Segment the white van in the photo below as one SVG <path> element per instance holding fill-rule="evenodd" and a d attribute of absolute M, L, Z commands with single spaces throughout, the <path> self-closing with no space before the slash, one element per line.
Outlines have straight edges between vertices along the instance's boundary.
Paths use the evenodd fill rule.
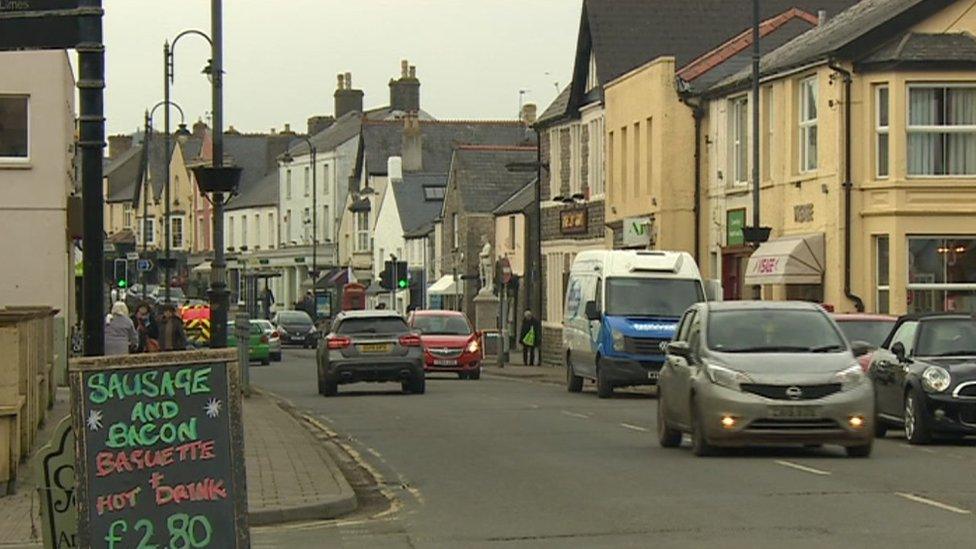
<path fill-rule="evenodd" d="M 685 252 L 654 251 L 601 250 L 580 252 L 573 262 L 567 286 L 563 325 L 563 345 L 567 370 L 567 387 L 570 392 L 581 392 L 584 378 L 596 381 L 599 398 L 611 397 L 614 387 L 656 384 L 664 356 L 660 343 L 671 340 L 681 315 L 692 304 L 705 301 L 705 289 L 698 267 L 691 255 Z"/>

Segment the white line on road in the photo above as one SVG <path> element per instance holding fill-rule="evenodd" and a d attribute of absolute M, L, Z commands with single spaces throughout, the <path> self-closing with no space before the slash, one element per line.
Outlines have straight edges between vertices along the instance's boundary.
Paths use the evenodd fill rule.
<path fill-rule="evenodd" d="M 774 460 L 776 464 L 817 475 L 828 476 L 832 474 L 831 472 L 818 469 L 806 466 L 792 462 L 783 460 Z"/>
<path fill-rule="evenodd" d="M 932 449 L 906 443 L 902 443 L 901 446 L 912 449 L 932 454 L 938 453 Z"/>
<path fill-rule="evenodd" d="M 583 414 L 563 410 L 562 413 L 563 414 L 568 416 L 577 418 L 586 419 L 590 418 L 590 416 Z"/>
<path fill-rule="evenodd" d="M 624 423 L 620 423 L 619 425 L 625 428 L 630 429 L 636 431 L 644 432 L 648 432 L 650 430 L 649 429 L 642 427 L 630 424 Z"/>
<path fill-rule="evenodd" d="M 959 514 L 972 514 L 971 511 L 950 505 L 926 498 L 909 493 L 895 492 L 895 495 L 919 503 L 929 505 L 944 510 Z"/>

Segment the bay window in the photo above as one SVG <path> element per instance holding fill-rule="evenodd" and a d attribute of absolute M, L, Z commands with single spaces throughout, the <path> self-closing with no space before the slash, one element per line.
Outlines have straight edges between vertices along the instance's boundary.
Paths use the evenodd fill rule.
<path fill-rule="evenodd" d="M 876 174 L 878 178 L 886 178 L 889 174 L 889 123 L 889 90 L 888 86 L 877 86 L 875 95 L 876 99 Z"/>
<path fill-rule="evenodd" d="M 360 211 L 356 212 L 355 222 L 356 226 L 356 251 L 361 252 L 370 252 L 369 211 Z"/>
<path fill-rule="evenodd" d="M 941 311 L 959 311 L 976 312 L 976 237 L 928 236 L 926 237 L 910 237 L 908 241 L 908 267 L 909 271 L 908 290 L 908 312 Z"/>
<path fill-rule="evenodd" d="M 907 150 L 908 176 L 976 175 L 976 86 L 965 85 L 910 85 L 908 91 L 908 104 Z"/>
<path fill-rule="evenodd" d="M 818 98 L 817 77 L 813 76 L 799 81 L 799 128 L 799 172 L 809 172 L 817 169 L 818 153 Z"/>
<path fill-rule="evenodd" d="M 890 282 L 889 275 L 889 259 L 890 255 L 889 246 L 889 239 L 888 235 L 879 235 L 875 237 L 875 255 L 876 259 L 875 263 L 876 301 L 876 309 L 879 314 L 889 314 L 889 309 Z"/>

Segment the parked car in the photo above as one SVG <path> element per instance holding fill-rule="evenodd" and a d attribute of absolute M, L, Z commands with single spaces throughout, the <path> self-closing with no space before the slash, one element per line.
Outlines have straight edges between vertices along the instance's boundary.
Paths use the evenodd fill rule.
<path fill-rule="evenodd" d="M 335 396 L 338 391 L 338 385 L 359 382 L 400 382 L 403 391 L 418 394 L 425 393 L 424 357 L 420 336 L 409 328 L 404 318 L 394 311 L 380 310 L 342 311 L 334 321 L 330 333 L 319 342 L 317 349 L 317 368 L 319 393 L 326 396 Z"/>
<path fill-rule="evenodd" d="M 263 319 L 256 319 L 251 322 L 257 323 L 268 337 L 269 351 L 270 359 L 276 362 L 282 360 L 282 352 L 280 336 L 276 328 L 269 320 Z"/>
<path fill-rule="evenodd" d="M 581 392 L 584 379 L 595 380 L 599 398 L 610 398 L 615 387 L 656 384 L 664 358 L 660 344 L 671 340 L 680 317 L 690 305 L 705 300 L 704 288 L 697 265 L 690 254 L 683 252 L 614 250 L 581 252 L 576 257 L 570 270 L 563 323 L 562 340 L 567 376 L 568 392 Z"/>
<path fill-rule="evenodd" d="M 657 427 L 660 444 L 665 447 L 679 447 L 684 432 L 691 433 L 693 452 L 700 456 L 713 454 L 720 447 L 760 444 L 835 444 L 843 446 L 850 457 L 866 457 L 871 453 L 874 435 L 874 404 L 871 384 L 855 360 L 851 348 L 837 326 L 820 306 L 811 303 L 730 301 L 695 304 L 684 314 L 673 342 L 666 344 L 667 356 L 659 382 Z"/>
<path fill-rule="evenodd" d="M 315 348 L 318 334 L 311 317 L 305 312 L 296 310 L 286 310 L 276 313 L 273 322 L 279 333 L 282 344 L 300 345 L 304 348 Z"/>
<path fill-rule="evenodd" d="M 925 444 L 940 436 L 959 438 L 968 435 L 976 435 L 976 320 L 971 314 L 955 313 L 929 313 L 929 314 L 901 316 L 889 337 L 875 353 L 868 373 L 874 385 L 877 402 L 876 434 L 883 437 L 890 427 L 904 427 L 906 437 L 911 444 Z"/>
<path fill-rule="evenodd" d="M 896 317 L 885 315 L 859 314 L 832 314 L 833 318 L 852 346 L 862 368 L 866 373 L 870 363 L 873 352 L 885 341 L 897 321 Z"/>
<path fill-rule="evenodd" d="M 410 328 L 420 334 L 421 341 L 423 346 L 426 372 L 440 372 L 457 373 L 460 379 L 480 379 L 483 356 L 481 345 L 481 334 L 472 329 L 466 317 L 461 312 L 437 310 L 414 311 L 407 322 Z"/>
<path fill-rule="evenodd" d="M 248 353 L 250 361 L 258 361 L 263 365 L 270 365 L 269 344 L 268 337 L 259 324 L 252 320 L 250 324 L 249 346 Z M 227 327 L 227 346 L 230 348 L 236 348 L 238 343 L 235 328 L 235 322 L 230 321 Z"/>

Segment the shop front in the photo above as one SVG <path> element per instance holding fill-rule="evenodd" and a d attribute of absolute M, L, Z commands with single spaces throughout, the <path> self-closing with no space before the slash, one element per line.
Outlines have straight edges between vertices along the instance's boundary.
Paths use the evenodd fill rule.
<path fill-rule="evenodd" d="M 825 242 L 823 233 L 810 234 L 774 238 L 760 245 L 749 257 L 745 271 L 745 285 L 763 287 L 762 296 L 766 299 L 775 299 L 780 298 L 820 303 L 824 302 Z M 783 290 L 776 291 L 777 286 Z"/>
<path fill-rule="evenodd" d="M 934 312 L 976 312 L 976 235 L 932 235 L 908 234 L 894 243 L 888 235 L 874 235 L 875 267 L 875 299 L 879 312 L 896 314 Z M 893 291 L 900 286 L 899 291 Z"/>

